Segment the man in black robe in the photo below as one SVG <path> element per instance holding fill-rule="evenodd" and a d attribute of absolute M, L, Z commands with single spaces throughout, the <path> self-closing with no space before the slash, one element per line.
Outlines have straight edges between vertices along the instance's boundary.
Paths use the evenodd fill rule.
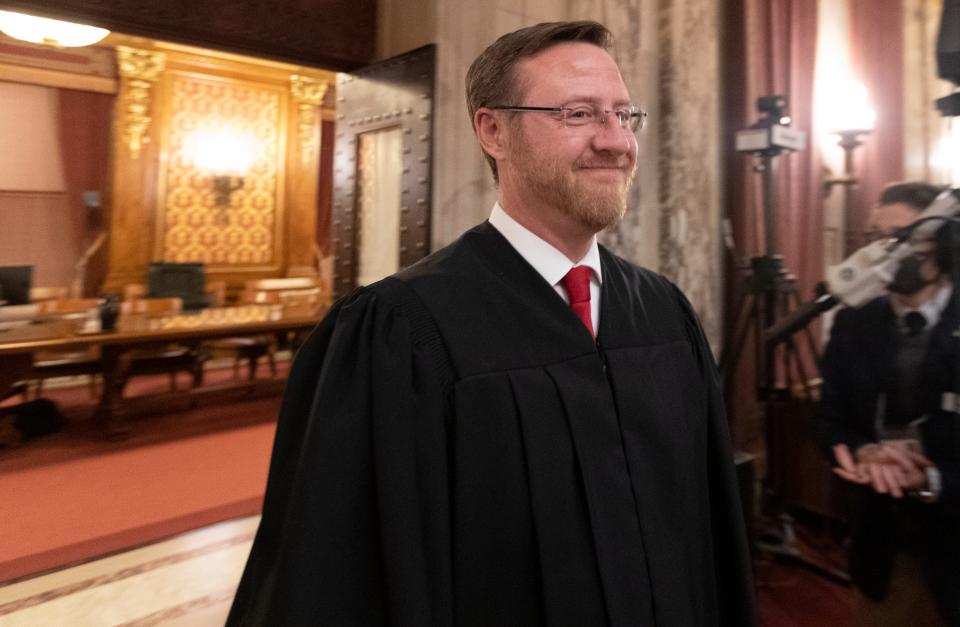
<path fill-rule="evenodd" d="M 622 217 L 635 165 L 642 112 L 633 107 L 609 48 L 610 33 L 595 22 L 541 24 L 503 36 L 475 61 L 467 77 L 467 99 L 476 134 L 499 183 L 499 200 L 489 220 L 420 263 L 340 300 L 298 354 L 281 411 L 262 520 L 228 623 L 236 625 L 568 625 L 665 626 L 752 625 L 754 614 L 744 527 L 714 361 L 692 309 L 674 285 L 597 247 L 595 233 Z"/>

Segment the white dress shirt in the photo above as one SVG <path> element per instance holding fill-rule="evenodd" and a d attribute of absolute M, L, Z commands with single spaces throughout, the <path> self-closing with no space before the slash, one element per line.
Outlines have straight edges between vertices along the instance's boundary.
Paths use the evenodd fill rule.
<path fill-rule="evenodd" d="M 902 304 L 895 298 L 891 297 L 889 302 L 893 310 L 899 321 L 902 321 L 905 316 L 912 311 L 917 311 L 923 315 L 926 323 L 925 330 L 929 330 L 938 324 L 943 312 L 949 304 L 952 294 L 953 289 L 952 285 L 948 284 L 940 288 L 931 299 L 914 309 Z"/>
<path fill-rule="evenodd" d="M 594 332 L 599 333 L 602 275 L 598 244 L 595 235 L 588 251 L 584 257 L 575 263 L 571 262 L 563 253 L 513 219 L 497 202 L 492 209 L 489 221 L 507 240 L 512 246 L 554 289 L 569 305 L 569 299 L 560 282 L 570 269 L 576 266 L 587 266 L 591 269 L 590 278 L 591 313 Z"/>

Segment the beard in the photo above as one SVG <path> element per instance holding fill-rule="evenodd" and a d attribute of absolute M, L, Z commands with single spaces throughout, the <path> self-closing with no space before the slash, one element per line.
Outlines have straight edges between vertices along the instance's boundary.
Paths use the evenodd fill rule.
<path fill-rule="evenodd" d="M 631 167 L 627 155 L 597 155 L 590 159 L 577 160 L 570 169 L 570 164 L 546 155 L 538 154 L 526 137 L 522 129 L 518 128 L 516 133 L 517 141 L 512 151 L 512 159 L 520 181 L 535 195 L 585 227 L 598 232 L 618 222 L 625 213 L 628 195 L 636 171 L 636 163 Z M 585 170 L 596 168 L 618 168 L 624 172 L 622 179 L 616 181 L 594 180 Z"/>

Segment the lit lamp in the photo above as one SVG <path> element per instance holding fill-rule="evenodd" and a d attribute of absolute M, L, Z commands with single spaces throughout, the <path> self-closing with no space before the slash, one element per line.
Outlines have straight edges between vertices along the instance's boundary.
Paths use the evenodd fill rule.
<path fill-rule="evenodd" d="M 836 105 L 831 111 L 832 115 L 829 123 L 830 133 L 839 137 L 838 145 L 844 150 L 844 167 L 842 175 L 827 178 L 824 182 L 828 194 L 834 185 L 842 185 L 844 190 L 843 209 L 845 222 L 849 225 L 853 202 L 853 188 L 859 181 L 854 175 L 854 150 L 862 144 L 861 138 L 871 133 L 876 121 L 876 112 L 870 105 L 866 88 L 862 83 L 855 81 L 848 81 L 837 87 L 835 99 Z"/>
<path fill-rule="evenodd" d="M 49 45 L 59 47 L 79 47 L 91 45 L 100 41 L 109 34 L 110 30 L 91 26 L 8 11 L 0 11 L 0 31 L 13 38 L 33 43 Z"/>
<path fill-rule="evenodd" d="M 232 194 L 244 186 L 244 177 L 250 170 L 253 160 L 253 141 L 241 133 L 223 129 L 211 130 L 198 130 L 188 138 L 185 147 L 185 152 L 188 160 L 195 168 L 211 175 L 214 202 L 214 206 L 221 210 L 219 220 L 222 224 L 227 221 L 226 209 L 232 205 Z"/>

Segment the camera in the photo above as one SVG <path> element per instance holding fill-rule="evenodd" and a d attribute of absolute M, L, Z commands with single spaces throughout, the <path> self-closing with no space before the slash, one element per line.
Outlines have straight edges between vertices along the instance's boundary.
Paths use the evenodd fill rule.
<path fill-rule="evenodd" d="M 789 127 L 790 120 L 786 113 L 788 102 L 786 97 L 781 95 L 771 95 L 758 98 L 756 106 L 762 117 L 748 129 L 738 131 L 736 135 L 736 148 L 737 152 L 743 152 L 774 156 L 786 151 L 795 151 L 802 150 L 805 145 L 806 136 L 804 132 Z"/>

